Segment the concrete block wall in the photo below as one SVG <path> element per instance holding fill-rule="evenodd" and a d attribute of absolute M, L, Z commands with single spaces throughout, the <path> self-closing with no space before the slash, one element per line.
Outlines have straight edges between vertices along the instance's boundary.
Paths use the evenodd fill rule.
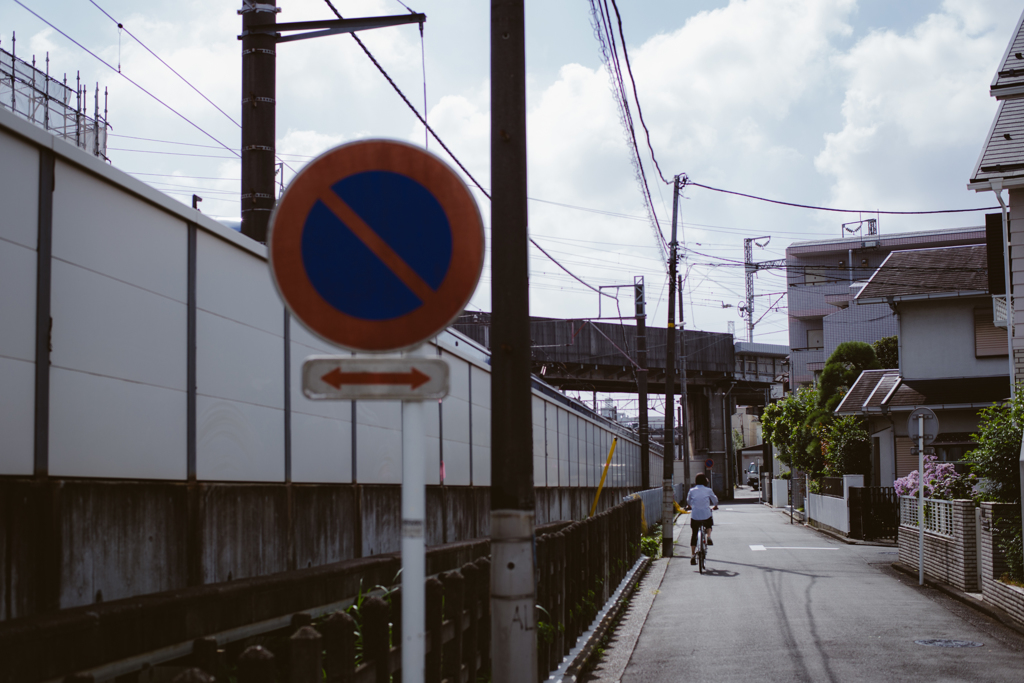
<path fill-rule="evenodd" d="M 977 541 L 974 502 L 969 500 L 957 500 L 953 502 L 953 537 L 947 537 L 925 531 L 925 573 L 927 577 L 944 582 L 966 592 L 978 592 L 980 588 L 977 579 Z M 914 527 L 901 526 L 898 532 L 899 562 L 912 567 L 918 566 L 919 556 L 918 530 Z"/>
<path fill-rule="evenodd" d="M 986 502 L 981 504 L 982 510 L 981 539 L 982 553 L 982 592 L 986 600 L 1006 611 L 1020 623 L 1024 625 L 1024 589 L 1001 582 L 1000 578 L 1008 569 L 1005 559 L 996 545 L 996 532 L 1006 522 L 1000 522 L 1001 516 L 1014 517 L 1021 514 L 1017 505 Z"/>

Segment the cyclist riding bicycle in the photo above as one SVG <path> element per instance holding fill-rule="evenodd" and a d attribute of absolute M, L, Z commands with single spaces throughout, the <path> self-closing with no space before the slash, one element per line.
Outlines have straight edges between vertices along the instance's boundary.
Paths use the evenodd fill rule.
<path fill-rule="evenodd" d="M 695 479 L 696 485 L 690 489 L 687 495 L 687 502 L 686 509 L 691 511 L 691 565 L 697 565 L 696 550 L 698 529 L 703 526 L 706 530 L 707 544 L 712 546 L 711 533 L 713 525 L 712 510 L 718 508 L 718 500 L 714 493 L 708 486 L 708 481 L 706 475 L 698 474 Z"/>

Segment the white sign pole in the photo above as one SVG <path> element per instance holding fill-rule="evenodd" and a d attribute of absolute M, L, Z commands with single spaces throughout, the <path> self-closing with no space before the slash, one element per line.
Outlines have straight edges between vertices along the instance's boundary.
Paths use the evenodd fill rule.
<path fill-rule="evenodd" d="M 918 415 L 918 444 L 919 466 L 918 470 L 919 476 L 918 507 L 919 535 L 919 585 L 924 585 L 924 521 L 925 513 L 924 490 L 924 482 L 925 478 L 924 469 L 924 444 L 925 428 L 924 426 L 925 416 L 923 413 Z"/>
<path fill-rule="evenodd" d="M 425 492 L 425 407 L 422 400 L 407 400 L 402 403 L 402 449 L 403 459 L 401 504 L 402 524 L 401 558 L 402 562 L 402 676 L 404 683 L 423 683 L 425 675 L 425 541 L 424 537 L 426 509 Z M 413 357 L 428 357 L 429 344 L 423 344 L 407 354 Z"/>

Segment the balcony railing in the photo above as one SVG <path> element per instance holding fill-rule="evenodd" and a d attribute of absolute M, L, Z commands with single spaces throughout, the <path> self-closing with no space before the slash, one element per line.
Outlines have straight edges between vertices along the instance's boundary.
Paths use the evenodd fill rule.
<path fill-rule="evenodd" d="M 1006 296 L 1002 295 L 992 295 L 993 305 L 993 324 L 998 327 L 1007 328 L 1007 309 Z"/>

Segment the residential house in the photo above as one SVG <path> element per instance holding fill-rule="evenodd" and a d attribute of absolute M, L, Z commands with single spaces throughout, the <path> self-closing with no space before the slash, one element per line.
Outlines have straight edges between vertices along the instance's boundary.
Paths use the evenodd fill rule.
<path fill-rule="evenodd" d="M 993 324 L 993 299 L 989 292 L 987 250 L 983 245 L 893 251 L 854 297 L 856 305 L 875 305 L 889 307 L 896 316 L 899 339 L 899 368 L 864 371 L 839 405 L 836 414 L 866 416 L 872 440 L 873 463 L 870 484 L 891 487 L 895 479 L 917 469 L 917 459 L 908 436 L 907 418 L 915 408 L 925 406 L 935 411 L 939 421 L 939 434 L 932 445 L 939 460 L 957 462 L 973 445 L 970 435 L 977 429 L 979 410 L 1007 398 L 1010 394 L 1007 331 Z"/>
<path fill-rule="evenodd" d="M 1001 246 L 1009 248 L 1008 256 L 1011 279 L 1011 297 L 1013 329 L 1013 353 L 1014 383 L 1024 381 L 1024 303 L 1020 299 L 1024 291 L 1024 194 L 1024 13 L 1022 13 L 990 86 L 990 94 L 999 101 L 999 106 L 983 147 L 968 184 L 968 188 L 980 192 L 993 191 L 1002 208 L 1007 239 L 1001 239 Z M 1004 189 L 1008 191 L 1008 199 L 1001 193 Z"/>
<path fill-rule="evenodd" d="M 869 343 L 897 334 L 897 324 L 893 313 L 886 304 L 870 304 L 852 300 L 861 285 L 894 250 L 986 243 L 985 227 L 975 227 L 903 233 L 886 236 L 879 235 L 876 227 L 862 236 L 838 239 L 794 242 L 786 250 L 790 347 L 789 381 L 793 388 L 813 384 L 823 368 L 826 360 L 840 343 L 847 341 L 863 341 Z"/>

